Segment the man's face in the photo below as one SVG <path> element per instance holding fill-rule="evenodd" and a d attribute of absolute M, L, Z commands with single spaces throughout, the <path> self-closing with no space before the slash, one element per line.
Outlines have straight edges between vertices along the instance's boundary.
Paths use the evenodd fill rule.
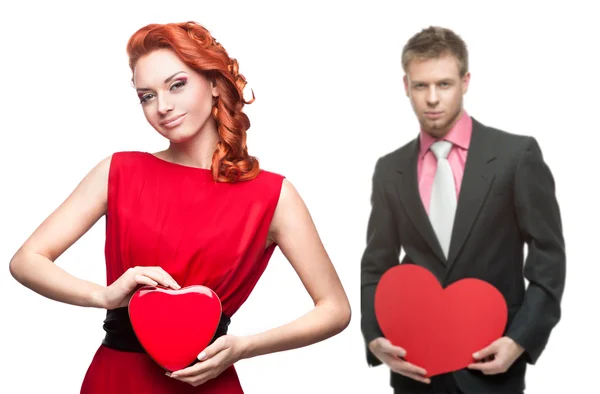
<path fill-rule="evenodd" d="M 467 91 L 471 74 L 467 73 L 464 77 L 460 77 L 458 61 L 453 55 L 444 55 L 437 58 L 422 60 L 412 60 L 408 66 L 404 81 L 405 90 L 415 113 L 423 130 L 435 138 L 441 138 L 445 135 L 461 116 L 463 107 L 463 96 Z"/>

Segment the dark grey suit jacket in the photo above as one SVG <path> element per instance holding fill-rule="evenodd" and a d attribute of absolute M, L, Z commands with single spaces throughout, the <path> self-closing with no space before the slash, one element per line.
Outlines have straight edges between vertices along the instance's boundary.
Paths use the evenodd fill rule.
<path fill-rule="evenodd" d="M 402 263 L 412 263 L 426 268 L 433 273 L 444 287 L 466 277 L 474 277 L 489 282 L 504 295 L 509 311 L 506 335 L 525 348 L 525 352 L 505 374 L 485 375 L 481 372 L 466 369 L 453 373 L 459 385 L 464 392 L 510 393 L 524 391 L 526 365 L 537 361 L 561 315 L 561 300 L 564 288 L 566 267 L 565 249 L 559 208 L 555 195 L 554 179 L 543 159 L 539 145 L 533 137 L 521 136 L 488 127 L 473 119 L 473 130 L 460 192 L 448 260 L 443 254 L 420 198 L 417 176 L 418 138 L 378 159 L 373 177 L 372 207 L 367 230 L 367 244 L 361 263 L 361 327 L 366 344 L 383 335 L 378 325 L 374 311 L 374 293 L 381 276 L 399 262 L 401 247 L 406 251 Z M 426 391 L 430 386 L 391 372 L 391 386 L 404 391 L 417 393 Z M 366 347 L 367 361 L 372 366 L 382 364 Z M 529 248 L 524 260 L 524 244 Z M 530 283 L 525 289 L 525 277 Z"/>

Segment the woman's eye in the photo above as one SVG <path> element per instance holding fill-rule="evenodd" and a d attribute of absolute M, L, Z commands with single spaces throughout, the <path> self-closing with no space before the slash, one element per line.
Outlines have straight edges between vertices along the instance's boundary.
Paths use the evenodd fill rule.
<path fill-rule="evenodd" d="M 181 89 L 185 84 L 186 86 L 186 82 L 182 81 L 178 81 L 174 83 L 170 88 L 171 91 Z M 140 103 L 143 104 L 154 97 L 154 94 L 146 94 L 140 98 Z"/>
<path fill-rule="evenodd" d="M 185 82 L 181 81 L 178 81 L 171 86 L 171 90 L 174 90 L 179 89 L 185 85 Z"/>
<path fill-rule="evenodd" d="M 152 96 L 152 94 L 148 94 L 143 96 L 142 96 L 140 100 L 140 104 L 141 102 L 142 104 L 148 101 Z"/>

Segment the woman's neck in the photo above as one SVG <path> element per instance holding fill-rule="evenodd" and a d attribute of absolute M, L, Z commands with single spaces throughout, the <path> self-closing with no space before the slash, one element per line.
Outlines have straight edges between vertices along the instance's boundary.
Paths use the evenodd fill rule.
<path fill-rule="evenodd" d="M 193 138 L 182 143 L 177 143 L 171 142 L 169 148 L 162 152 L 163 158 L 172 162 L 183 165 L 207 169 L 211 169 L 213 155 L 215 151 L 217 143 L 219 142 L 219 137 L 215 123 L 211 118 L 202 130 L 199 131 Z"/>

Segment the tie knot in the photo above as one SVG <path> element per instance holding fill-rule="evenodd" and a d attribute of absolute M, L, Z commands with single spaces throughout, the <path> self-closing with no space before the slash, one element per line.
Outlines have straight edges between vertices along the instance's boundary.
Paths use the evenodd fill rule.
<path fill-rule="evenodd" d="M 444 141 L 437 141 L 432 144 L 430 148 L 430 149 L 434 154 L 438 160 L 441 158 L 446 159 L 452 147 L 452 143 L 448 141 L 442 140 Z"/>

